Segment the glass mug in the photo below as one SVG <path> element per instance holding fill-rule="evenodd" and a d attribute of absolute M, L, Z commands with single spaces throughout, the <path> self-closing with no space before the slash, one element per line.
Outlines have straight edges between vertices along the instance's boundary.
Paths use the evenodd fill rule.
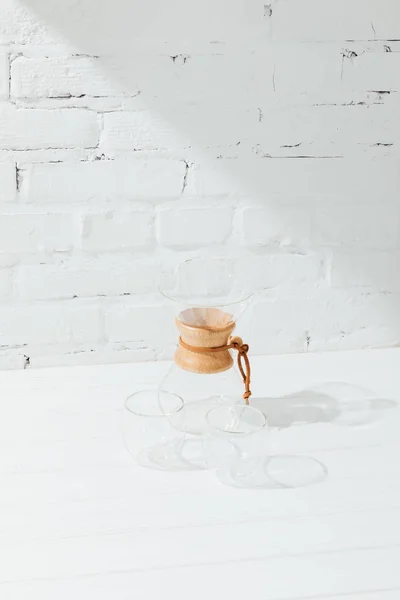
<path fill-rule="evenodd" d="M 267 423 L 265 415 L 260 411 L 250 406 L 239 404 L 229 406 L 221 405 L 213 408 L 206 414 L 207 430 L 204 442 L 206 447 L 205 453 L 207 458 L 209 468 L 215 468 L 218 480 L 225 484 L 242 487 L 261 487 L 265 485 L 265 462 L 267 458 Z"/>

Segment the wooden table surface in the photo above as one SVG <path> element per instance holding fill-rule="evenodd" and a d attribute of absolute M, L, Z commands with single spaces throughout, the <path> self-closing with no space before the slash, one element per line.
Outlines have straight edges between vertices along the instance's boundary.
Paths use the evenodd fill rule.
<path fill-rule="evenodd" d="M 328 472 L 325 480 L 315 485 L 290 489 L 242 490 L 220 485 L 212 472 L 159 473 L 136 466 L 124 449 L 120 428 L 123 400 L 129 393 L 159 382 L 167 363 L 96 366 L 0 373 L 0 600 L 221 600 L 400 600 L 400 349 L 253 358 L 253 395 L 263 398 L 269 414 L 271 453 L 311 457 L 323 462 Z"/>

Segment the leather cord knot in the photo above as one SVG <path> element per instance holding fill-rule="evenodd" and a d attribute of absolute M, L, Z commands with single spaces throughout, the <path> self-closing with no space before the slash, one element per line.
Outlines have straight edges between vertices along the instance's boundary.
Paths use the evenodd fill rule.
<path fill-rule="evenodd" d="M 249 346 L 248 344 L 244 344 L 241 338 L 237 337 L 232 337 L 229 341 L 228 347 L 234 349 L 238 352 L 238 367 L 244 382 L 245 387 L 245 391 L 243 397 L 248 405 L 249 403 L 249 397 L 251 396 L 250 383 L 251 370 L 249 358 L 248 359 Z"/>
<path fill-rule="evenodd" d="M 241 338 L 236 336 L 229 339 L 229 343 L 226 345 L 215 347 L 203 347 L 192 346 L 183 341 L 181 337 L 179 338 L 179 342 L 182 347 L 192 352 L 203 354 L 225 351 L 232 349 L 238 351 L 237 364 L 245 386 L 245 391 L 242 395 L 248 405 L 251 394 L 250 388 L 251 374 L 251 369 L 248 355 L 249 349 L 249 344 L 244 344 Z"/>

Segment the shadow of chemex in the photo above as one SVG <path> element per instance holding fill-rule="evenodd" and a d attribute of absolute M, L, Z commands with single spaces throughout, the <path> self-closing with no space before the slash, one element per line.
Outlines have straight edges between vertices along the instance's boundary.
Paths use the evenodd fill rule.
<path fill-rule="evenodd" d="M 280 429 L 295 426 L 319 423 L 332 423 L 338 425 L 353 427 L 368 425 L 383 418 L 386 411 L 394 409 L 397 405 L 397 401 L 377 397 L 375 393 L 365 388 L 342 382 L 327 382 L 314 385 L 307 389 L 280 397 L 252 398 L 252 405 L 260 410 L 267 416 L 269 426 Z"/>

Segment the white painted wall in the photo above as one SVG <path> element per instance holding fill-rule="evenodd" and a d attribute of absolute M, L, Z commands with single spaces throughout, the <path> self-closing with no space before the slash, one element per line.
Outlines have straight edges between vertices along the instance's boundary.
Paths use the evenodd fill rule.
<path fill-rule="evenodd" d="M 156 293 L 155 280 L 161 265 L 195 255 L 227 253 L 247 256 L 263 291 L 240 328 L 255 353 L 277 353 L 396 345 L 400 342 L 400 134 L 400 0 L 276 0 L 270 4 L 255 0 L 172 1 L 100 0 L 1 0 L 0 17 L 0 369 L 33 365 L 141 360 L 169 356 L 175 336 L 171 310 Z"/>

